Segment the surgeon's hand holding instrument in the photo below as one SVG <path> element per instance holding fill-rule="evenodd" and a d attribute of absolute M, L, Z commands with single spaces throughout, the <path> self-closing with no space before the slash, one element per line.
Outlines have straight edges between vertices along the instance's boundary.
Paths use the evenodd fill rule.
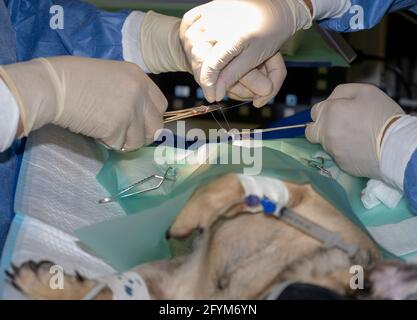
<path fill-rule="evenodd" d="M 71 131 L 93 137 L 114 149 L 134 150 L 146 144 L 153 142 L 154 134 L 157 130 L 163 127 L 163 115 L 167 106 L 167 102 L 161 91 L 143 71 L 132 63 L 65 56 L 65 57 L 42 58 L 22 63 L 8 65 L 0 67 L 0 75 L 15 98 L 19 108 L 23 132 L 19 133 L 20 137 L 27 136 L 30 132 L 50 123 L 66 128 Z"/>
<path fill-rule="evenodd" d="M 148 11 L 144 17 L 141 26 L 141 55 L 146 66 L 149 72 L 156 74 L 167 72 L 178 72 L 185 71 L 191 73 L 193 72 L 191 65 L 192 61 L 185 53 L 179 37 L 181 19 L 156 13 L 152 11 Z M 260 65 L 255 66 L 250 72 L 246 73 L 239 78 L 227 89 L 227 93 L 230 98 L 241 101 L 249 100 L 253 100 L 254 106 L 260 107 L 266 104 L 278 91 L 281 87 L 286 75 L 286 68 L 282 56 L 278 53 Z M 196 82 L 200 83 L 200 79 L 196 78 Z"/>
<path fill-rule="evenodd" d="M 192 62 L 193 72 L 196 79 L 202 87 L 209 102 L 219 101 L 225 96 L 226 90 L 251 70 L 255 68 L 275 55 L 281 47 L 297 30 L 310 28 L 312 24 L 312 12 L 304 0 L 215 0 L 190 10 L 183 18 L 180 33 L 188 59 Z"/>
<path fill-rule="evenodd" d="M 384 135 L 391 122 L 405 114 L 399 105 L 379 89 L 371 85 L 363 84 L 345 84 L 337 87 L 327 100 L 313 106 L 311 114 L 314 122 L 306 128 L 306 138 L 313 143 L 320 143 L 323 147 L 333 158 L 341 169 L 354 176 L 371 178 L 382 180 L 382 174 L 380 169 L 381 149 Z"/>

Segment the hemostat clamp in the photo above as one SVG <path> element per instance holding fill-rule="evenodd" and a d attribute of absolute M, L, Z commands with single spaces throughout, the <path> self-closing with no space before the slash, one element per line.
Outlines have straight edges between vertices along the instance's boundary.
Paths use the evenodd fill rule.
<path fill-rule="evenodd" d="M 137 195 L 158 189 L 167 180 L 171 181 L 175 181 L 176 174 L 174 169 L 170 166 L 165 172 L 163 176 L 155 174 L 151 176 L 145 178 L 141 180 L 122 190 L 114 196 L 104 198 L 98 201 L 100 205 L 101 204 L 105 204 L 114 202 L 121 199 Z M 135 191 L 131 191 L 147 182 L 153 180 L 157 181 L 156 185 L 141 190 Z"/>

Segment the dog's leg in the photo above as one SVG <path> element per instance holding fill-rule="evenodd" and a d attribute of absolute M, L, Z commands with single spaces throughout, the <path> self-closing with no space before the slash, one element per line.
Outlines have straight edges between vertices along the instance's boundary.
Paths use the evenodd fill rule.
<path fill-rule="evenodd" d="M 245 193 L 239 179 L 235 173 L 229 173 L 215 180 L 209 184 L 196 190 L 190 199 L 186 204 L 170 229 L 168 236 L 176 238 L 182 238 L 188 236 L 194 230 L 204 230 L 207 228 L 222 215 L 225 215 L 224 209 L 229 205 L 242 200 Z M 297 185 L 289 183 L 285 183 L 289 192 L 290 198 L 287 207 L 294 207 L 301 202 L 307 188 L 303 185 Z M 227 211 L 228 217 L 233 217 L 240 211 L 241 207 L 235 207 L 234 210 Z"/>
<path fill-rule="evenodd" d="M 12 271 L 7 271 L 6 273 L 8 280 L 17 290 L 21 291 L 24 295 L 30 299 L 41 300 L 77 300 L 81 299 L 89 292 L 90 292 L 97 283 L 98 282 L 86 279 L 78 274 L 72 276 L 64 274 L 62 283 L 64 288 L 56 288 L 50 283 L 54 276 L 50 271 L 54 264 L 48 261 L 44 261 L 37 263 L 30 261 L 21 265 L 20 267 L 12 266 Z M 94 299 L 112 299 L 112 292 L 107 288 L 104 288 Z"/>
<path fill-rule="evenodd" d="M 365 286 L 367 290 L 365 292 L 357 292 L 357 296 L 366 298 L 377 299 L 384 299 L 399 300 L 404 299 L 413 295 L 417 294 L 417 264 L 408 264 L 397 261 L 383 261 L 365 271 Z M 415 295 L 412 299 L 417 299 Z"/>

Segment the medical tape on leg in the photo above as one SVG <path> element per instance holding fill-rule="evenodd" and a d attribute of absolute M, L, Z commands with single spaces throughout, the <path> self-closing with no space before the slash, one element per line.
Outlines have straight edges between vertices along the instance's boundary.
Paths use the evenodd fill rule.
<path fill-rule="evenodd" d="M 254 195 L 258 196 L 260 198 L 266 197 L 272 201 L 276 202 L 283 206 L 287 205 L 289 201 L 289 192 L 284 182 L 280 180 L 267 177 L 263 176 L 251 176 L 239 174 L 238 177 L 245 191 L 245 196 Z"/>
<path fill-rule="evenodd" d="M 150 300 L 149 292 L 146 284 L 144 280 L 138 273 L 134 272 L 128 272 L 124 273 L 118 274 L 111 276 L 97 279 L 98 283 L 86 296 L 84 296 L 83 300 L 93 300 L 103 289 L 107 287 L 111 290 L 113 295 L 111 300 Z"/>

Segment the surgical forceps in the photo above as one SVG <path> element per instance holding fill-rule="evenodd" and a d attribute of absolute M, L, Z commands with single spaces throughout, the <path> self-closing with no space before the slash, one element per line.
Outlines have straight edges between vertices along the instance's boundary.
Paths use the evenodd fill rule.
<path fill-rule="evenodd" d="M 182 109 L 183 110 L 169 111 L 165 112 L 164 117 L 164 123 L 168 123 L 184 119 L 186 119 L 214 112 L 218 110 L 221 110 L 225 108 L 223 104 L 217 103 L 219 104 L 205 105 L 204 102 L 192 108 Z"/>
<path fill-rule="evenodd" d="M 176 173 L 173 167 L 169 167 L 165 172 L 163 176 L 155 174 L 145 178 L 120 191 L 116 195 L 104 198 L 98 201 L 99 204 L 106 204 L 114 202 L 118 200 L 140 194 L 155 190 L 160 188 L 161 186 L 166 180 L 171 181 L 175 181 Z M 130 192 L 133 189 L 151 180 L 157 180 L 158 182 L 156 185 L 142 190 Z"/>

